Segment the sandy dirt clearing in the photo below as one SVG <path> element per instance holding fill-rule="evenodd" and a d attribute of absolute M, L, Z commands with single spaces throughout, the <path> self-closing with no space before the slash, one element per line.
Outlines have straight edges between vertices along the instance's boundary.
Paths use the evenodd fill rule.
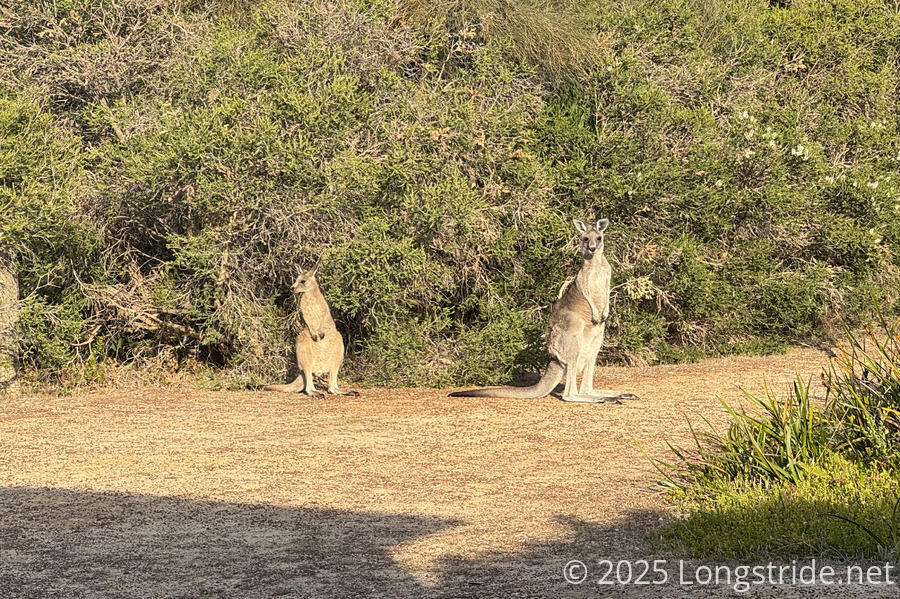
<path fill-rule="evenodd" d="M 598 559 L 665 559 L 674 578 L 677 558 L 654 546 L 651 532 L 672 514 L 639 447 L 656 456 L 665 455 L 665 441 L 689 445 L 687 420 L 725 422 L 717 397 L 737 403 L 742 388 L 759 393 L 764 381 L 783 394 L 796 373 L 817 379 L 828 358 L 813 349 L 795 349 L 781 356 L 716 359 L 689 365 L 598 369 L 597 386 L 636 392 L 643 400 L 616 405 L 565 404 L 553 398 L 531 401 L 448 398 L 445 391 L 421 389 L 362 389 L 362 396 L 317 400 L 298 395 L 182 389 L 116 391 L 65 397 L 23 398 L 0 403 L 0 597 L 396 597 L 693 596 L 697 590 L 674 585 L 598 587 Z M 574 586 L 563 581 L 563 564 L 577 558 L 594 568 L 585 584 Z M 767 589 L 772 596 L 827 596 L 821 587 Z M 728 596 L 728 588 L 711 588 L 708 596 Z M 832 596 L 848 596 L 845 587 Z"/>

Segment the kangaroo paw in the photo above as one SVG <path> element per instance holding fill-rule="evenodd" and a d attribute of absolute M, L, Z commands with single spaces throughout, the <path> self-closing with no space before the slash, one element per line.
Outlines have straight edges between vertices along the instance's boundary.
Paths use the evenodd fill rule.
<path fill-rule="evenodd" d="M 640 398 L 636 395 L 631 393 L 605 389 L 596 389 L 586 393 L 582 393 L 582 395 L 589 395 L 602 398 L 621 400 L 639 400 Z"/>
<path fill-rule="evenodd" d="M 572 395 L 568 397 L 562 397 L 561 401 L 577 403 L 613 403 L 620 404 L 621 402 L 615 397 L 608 397 L 592 395 L 580 395 Z"/>

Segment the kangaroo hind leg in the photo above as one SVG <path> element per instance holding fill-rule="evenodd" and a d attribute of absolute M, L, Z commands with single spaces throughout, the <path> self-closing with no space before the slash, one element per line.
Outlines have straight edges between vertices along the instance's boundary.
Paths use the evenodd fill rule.
<path fill-rule="evenodd" d="M 338 379 L 338 369 L 334 369 L 329 374 L 329 382 L 327 390 L 329 394 L 349 396 L 360 396 L 359 392 L 354 390 L 344 391 L 339 388 Z"/>
<path fill-rule="evenodd" d="M 578 403 L 604 403 L 615 400 L 611 398 L 596 397 L 584 391 L 592 388 L 593 366 L 590 361 L 596 360 L 596 355 L 593 351 L 594 347 L 584 334 L 580 339 L 579 349 L 577 359 L 567 370 L 567 379 L 566 389 L 560 399 L 567 402 Z M 576 383 L 578 374 L 582 375 L 580 390 Z"/>
<path fill-rule="evenodd" d="M 636 395 L 629 393 L 614 390 L 604 389 L 595 390 L 593 386 L 594 372 L 598 355 L 603 343 L 605 334 L 605 323 L 602 323 L 599 331 L 591 341 L 588 350 L 580 386 L 579 396 L 584 403 L 615 403 L 620 404 L 622 400 L 635 400 L 639 399 Z"/>
<path fill-rule="evenodd" d="M 608 401 L 615 401 L 615 398 L 609 398 L 597 397 L 590 395 L 579 393 L 576 383 L 577 379 L 577 369 L 572 365 L 566 365 L 566 383 L 565 388 L 561 397 L 561 401 L 576 403 L 605 403 Z"/>
<path fill-rule="evenodd" d="M 304 370 L 305 384 L 304 393 L 311 397 L 315 397 L 319 399 L 324 399 L 325 397 L 324 393 L 316 390 L 313 378 L 313 373 L 308 370 Z"/>

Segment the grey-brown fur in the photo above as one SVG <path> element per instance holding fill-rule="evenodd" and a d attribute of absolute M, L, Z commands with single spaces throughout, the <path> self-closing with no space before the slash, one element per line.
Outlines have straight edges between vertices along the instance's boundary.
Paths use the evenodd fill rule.
<path fill-rule="evenodd" d="M 581 236 L 580 245 L 584 261 L 573 283 L 561 290 L 560 297 L 551 310 L 546 338 L 547 348 L 553 358 L 539 382 L 529 387 L 503 387 L 469 390 L 454 393 L 450 396 L 487 397 L 530 399 L 547 396 L 565 376 L 565 384 L 562 396 L 563 401 L 598 403 L 623 399 L 638 399 L 634 395 L 617 391 L 593 389 L 593 379 L 597 356 L 604 340 L 606 322 L 609 312 L 611 268 L 604 255 L 604 232 L 608 225 L 608 219 L 602 219 L 590 228 L 581 221 L 573 221 Z M 578 375 L 582 377 L 580 389 L 576 385 Z"/>
<path fill-rule="evenodd" d="M 296 337 L 295 345 L 297 362 L 300 372 L 293 382 L 286 384 L 265 386 L 263 390 L 287 392 L 296 392 L 301 391 L 310 396 L 324 396 L 315 390 L 313 375 L 328 375 L 328 393 L 345 395 L 356 394 L 355 392 L 341 392 L 338 383 L 338 373 L 344 358 L 344 343 L 331 315 L 329 307 L 320 289 L 316 279 L 317 267 L 299 274 L 292 286 L 292 291 L 300 296 L 300 311 L 306 326 Z"/>
<path fill-rule="evenodd" d="M 18 337 L 18 318 L 19 312 L 18 283 L 15 271 L 15 254 L 10 248 L 0 246 L 0 398 L 6 395 L 15 395 L 20 390 L 18 360 L 19 356 Z"/>

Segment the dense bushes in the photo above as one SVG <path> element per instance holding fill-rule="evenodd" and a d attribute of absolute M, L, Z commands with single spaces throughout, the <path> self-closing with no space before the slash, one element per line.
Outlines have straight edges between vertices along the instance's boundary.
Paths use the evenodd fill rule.
<path fill-rule="evenodd" d="M 298 325 L 285 289 L 296 268 L 321 257 L 324 290 L 349 344 L 351 376 L 371 382 L 446 384 L 497 381 L 544 362 L 540 334 L 559 284 L 575 269 L 571 217 L 611 217 L 608 245 L 616 286 L 609 350 L 622 357 L 677 361 L 711 353 L 772 350 L 790 339 L 820 335 L 834 312 L 858 319 L 874 295 L 891 311 L 897 302 L 900 205 L 896 48 L 900 42 L 900 17 L 880 2 L 794 2 L 786 8 L 726 1 L 596 2 L 575 9 L 543 3 L 461 0 L 436 3 L 432 12 L 411 1 L 215 3 L 170 0 L 19 2 L 0 14 L 0 206 L 0 241 L 19 249 L 25 365 L 44 378 L 102 377 L 106 364 L 165 358 L 167 367 L 191 357 L 225 368 L 239 382 L 282 377 L 289 361 L 289 332 Z"/>
<path fill-rule="evenodd" d="M 703 556 L 749 557 L 766 554 L 803 557 L 816 553 L 842 557 L 895 558 L 900 550 L 900 496 L 896 495 L 900 472 L 900 322 L 860 338 L 851 334 L 821 382 L 825 385 L 824 403 L 813 399 L 810 382 L 797 381 L 788 397 L 779 400 L 767 391 L 763 398 L 750 397 L 751 410 L 731 410 L 732 422 L 726 433 L 696 431 L 696 452 L 689 453 L 673 448 L 677 460 L 671 463 L 656 463 L 688 514 L 665 529 L 665 536 L 677 545 Z"/>

